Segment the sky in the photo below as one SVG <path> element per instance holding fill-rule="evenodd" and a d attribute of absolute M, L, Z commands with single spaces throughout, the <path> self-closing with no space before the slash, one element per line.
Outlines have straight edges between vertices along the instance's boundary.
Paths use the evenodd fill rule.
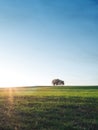
<path fill-rule="evenodd" d="M 51 85 L 52 79 L 58 78 L 64 80 L 66 85 L 98 85 L 98 0 L 0 0 L 0 87 L 5 86 L 22 86 L 45 85 Z"/>

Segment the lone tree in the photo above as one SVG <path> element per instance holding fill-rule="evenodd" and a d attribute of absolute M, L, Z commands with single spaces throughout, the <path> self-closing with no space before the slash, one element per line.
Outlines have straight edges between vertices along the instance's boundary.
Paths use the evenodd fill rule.
<path fill-rule="evenodd" d="M 59 79 L 56 79 L 52 80 L 52 82 L 53 86 L 58 85 L 64 85 L 64 81 Z"/>

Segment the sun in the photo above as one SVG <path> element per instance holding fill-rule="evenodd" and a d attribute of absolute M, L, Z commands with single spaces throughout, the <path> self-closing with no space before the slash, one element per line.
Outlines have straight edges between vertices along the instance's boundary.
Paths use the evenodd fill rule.
<path fill-rule="evenodd" d="M 1 68 L 0 69 L 0 88 L 4 88 L 15 87 L 22 85 L 23 79 L 25 79 L 22 74 L 11 69 Z"/>

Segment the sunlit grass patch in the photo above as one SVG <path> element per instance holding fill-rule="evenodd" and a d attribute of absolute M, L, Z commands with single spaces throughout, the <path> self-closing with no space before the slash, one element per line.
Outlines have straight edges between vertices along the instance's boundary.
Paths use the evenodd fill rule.
<path fill-rule="evenodd" d="M 33 130 L 31 129 L 38 130 L 89 130 L 98 130 L 98 87 L 92 86 L 84 87 L 72 86 L 74 87 L 68 86 L 64 86 L 50 87 L 45 86 L 43 87 L 38 87 L 34 88 L 30 87 L 26 88 L 12 88 L 11 90 L 5 89 L 0 89 L 0 129 L 3 130 Z"/>

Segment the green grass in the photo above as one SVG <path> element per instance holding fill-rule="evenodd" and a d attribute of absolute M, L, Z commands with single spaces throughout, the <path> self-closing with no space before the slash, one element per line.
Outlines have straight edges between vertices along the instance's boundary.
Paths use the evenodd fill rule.
<path fill-rule="evenodd" d="M 59 86 L 55 87 L 47 86 L 45 87 L 41 87 L 16 88 L 8 88 L 0 89 L 0 130 L 98 130 L 98 86 Z"/>

